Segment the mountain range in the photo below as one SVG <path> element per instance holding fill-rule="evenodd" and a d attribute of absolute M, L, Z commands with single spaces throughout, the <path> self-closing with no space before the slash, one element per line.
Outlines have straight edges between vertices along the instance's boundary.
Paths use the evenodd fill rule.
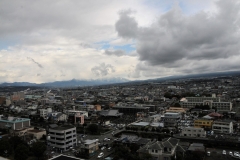
<path fill-rule="evenodd" d="M 240 71 L 230 71 L 226 72 L 218 72 L 212 73 L 194 74 L 177 76 L 173 76 L 158 78 L 154 79 L 142 80 L 131 81 L 127 79 L 118 77 L 116 78 L 95 79 L 89 80 L 78 80 L 74 79 L 66 81 L 58 81 L 46 83 L 41 83 L 41 84 L 25 82 L 19 82 L 7 83 L 7 82 L 0 84 L 0 87 L 9 86 L 30 86 L 49 87 L 69 87 L 88 86 L 105 85 L 109 84 L 126 83 L 151 82 L 159 82 L 169 80 L 173 80 L 199 78 L 209 78 L 214 77 L 229 76 L 233 76 L 240 75 Z"/>
<path fill-rule="evenodd" d="M 83 86 L 87 86 L 102 85 L 109 84 L 122 83 L 130 81 L 124 78 L 107 78 L 109 79 L 104 79 L 86 80 L 78 80 L 74 79 L 66 81 L 59 81 L 44 83 L 39 84 L 35 83 L 23 82 L 19 82 L 7 83 L 7 82 L 0 84 L 0 86 L 28 86 L 51 87 L 72 87 Z"/>

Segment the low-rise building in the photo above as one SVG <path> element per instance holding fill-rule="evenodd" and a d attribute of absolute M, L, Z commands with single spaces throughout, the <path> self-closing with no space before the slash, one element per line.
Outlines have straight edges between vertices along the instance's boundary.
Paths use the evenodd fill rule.
<path fill-rule="evenodd" d="M 191 137 L 200 137 L 205 138 L 206 136 L 206 130 L 205 132 L 204 128 L 187 127 L 186 127 L 182 129 L 180 136 Z"/>
<path fill-rule="evenodd" d="M 98 142 L 99 144 L 98 139 L 93 139 L 95 140 L 85 140 L 83 145 L 81 145 L 81 152 L 86 154 L 87 155 L 89 156 L 87 157 L 91 157 L 98 151 L 99 147 Z"/>
<path fill-rule="evenodd" d="M 176 107 L 170 107 L 170 108 L 166 110 L 166 112 L 170 112 L 181 113 L 186 113 L 186 110 L 184 108 Z"/>
<path fill-rule="evenodd" d="M 212 130 L 215 132 L 220 133 L 233 133 L 233 122 L 229 120 L 216 120 L 218 121 L 214 121 L 212 126 Z"/>
<path fill-rule="evenodd" d="M 0 120 L 0 128 L 5 128 L 3 129 L 9 128 L 10 130 L 10 128 L 14 130 L 20 130 L 25 129 L 30 127 L 30 119 L 26 118 L 12 117 L 2 117 L 1 115 Z"/>
<path fill-rule="evenodd" d="M 181 113 L 170 112 L 166 112 L 164 115 L 164 119 L 180 119 L 182 117 Z"/>
<path fill-rule="evenodd" d="M 211 129 L 212 128 L 213 120 L 207 119 L 197 119 L 195 120 L 194 121 L 194 127 L 197 128 L 204 128 Z"/>

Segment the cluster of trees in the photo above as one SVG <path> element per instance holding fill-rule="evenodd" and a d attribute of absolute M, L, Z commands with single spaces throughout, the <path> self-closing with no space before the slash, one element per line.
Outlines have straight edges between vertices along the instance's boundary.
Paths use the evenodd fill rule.
<path fill-rule="evenodd" d="M 5 157 L 12 156 L 13 156 L 15 160 L 19 160 L 28 159 L 28 157 L 37 157 L 37 159 L 40 159 L 44 157 L 44 153 L 46 149 L 46 146 L 44 142 L 37 142 L 33 143 L 31 147 L 19 137 L 18 136 L 15 136 L 11 137 L 3 137 L 0 141 L 0 155 Z"/>
<path fill-rule="evenodd" d="M 116 156 L 112 159 L 117 160 L 122 159 L 124 156 L 124 159 L 139 160 L 151 160 L 152 158 L 152 156 L 151 155 L 146 153 L 146 154 L 139 156 L 137 152 L 137 151 L 140 147 L 136 144 L 130 144 L 129 146 L 119 145 L 119 144 L 115 146 L 115 150 L 114 155 Z"/>

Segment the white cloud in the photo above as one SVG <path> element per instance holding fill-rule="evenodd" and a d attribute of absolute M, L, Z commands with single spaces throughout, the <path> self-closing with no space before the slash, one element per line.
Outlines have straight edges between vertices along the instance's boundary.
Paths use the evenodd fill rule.
<path fill-rule="evenodd" d="M 220 70 L 237 69 L 239 65 L 232 65 L 228 62 L 224 67 L 219 65 L 224 57 L 229 60 L 238 59 L 236 50 L 238 49 L 239 34 L 232 34 L 235 28 L 230 28 L 234 25 L 238 25 L 239 21 L 237 19 L 240 15 L 235 15 L 236 20 L 228 11 L 232 9 L 231 3 L 222 9 L 215 7 L 223 5 L 220 1 L 216 6 L 215 1 L 201 0 L 192 1 L 188 0 L 179 0 L 179 4 L 184 12 L 175 14 L 175 8 L 171 9 L 175 4 L 175 0 L 154 1 L 142 0 L 113 0 L 99 1 L 91 0 L 85 1 L 81 0 L 65 1 L 66 0 L 18 1 L 14 2 L 7 0 L 1 0 L 0 5 L 0 82 L 26 81 L 39 83 L 59 80 L 80 79 L 90 79 L 96 76 L 91 69 L 104 63 L 106 67 L 99 71 L 99 75 L 106 77 L 120 77 L 134 79 L 146 79 L 148 78 L 188 72 L 188 66 L 196 70 L 201 70 L 201 65 L 211 58 L 212 62 L 206 68 L 213 71 L 216 66 Z M 126 54 L 123 49 L 113 50 L 114 46 L 123 46 L 126 45 L 131 45 L 138 49 Z M 128 10 L 132 10 L 131 16 L 122 14 L 122 21 L 119 21 L 119 13 Z M 214 22 L 209 22 L 203 18 L 209 18 L 210 13 L 213 15 L 222 14 L 215 19 L 212 15 Z M 100 45 L 106 42 L 110 45 L 109 50 L 104 50 Z M 190 52 L 185 52 L 183 46 L 189 46 Z M 201 40 L 206 40 L 207 44 L 200 46 Z M 105 72 L 108 65 L 112 66 L 108 72 Z M 157 54 L 164 49 L 166 54 Z M 179 34 L 176 38 L 173 30 Z M 201 30 L 207 33 L 197 34 Z M 167 35 L 162 36 L 161 43 L 159 41 L 163 33 Z M 131 24 L 132 28 L 124 29 Z M 237 4 L 232 11 L 236 11 Z M 192 36 L 189 31 L 197 35 Z M 165 29 L 166 33 L 158 28 Z M 202 10 L 209 13 L 198 12 Z M 214 27 L 216 22 L 219 27 Z M 204 53 L 208 54 L 207 59 Z M 193 30 L 187 30 L 188 27 Z M 231 58 L 236 55 L 235 59 Z M 227 19 L 224 15 L 228 15 Z M 217 40 L 213 38 L 217 36 Z M 218 55 L 213 53 L 218 52 Z"/>

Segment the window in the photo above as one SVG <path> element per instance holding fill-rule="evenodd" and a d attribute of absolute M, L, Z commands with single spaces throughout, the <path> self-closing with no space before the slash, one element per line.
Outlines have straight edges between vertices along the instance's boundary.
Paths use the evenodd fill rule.
<path fill-rule="evenodd" d="M 152 149 L 153 154 L 154 153 L 154 149 Z"/>
<path fill-rule="evenodd" d="M 164 160 L 169 160 L 168 157 L 164 157 Z"/>
<path fill-rule="evenodd" d="M 155 150 L 155 153 L 158 153 L 158 150 Z"/>

